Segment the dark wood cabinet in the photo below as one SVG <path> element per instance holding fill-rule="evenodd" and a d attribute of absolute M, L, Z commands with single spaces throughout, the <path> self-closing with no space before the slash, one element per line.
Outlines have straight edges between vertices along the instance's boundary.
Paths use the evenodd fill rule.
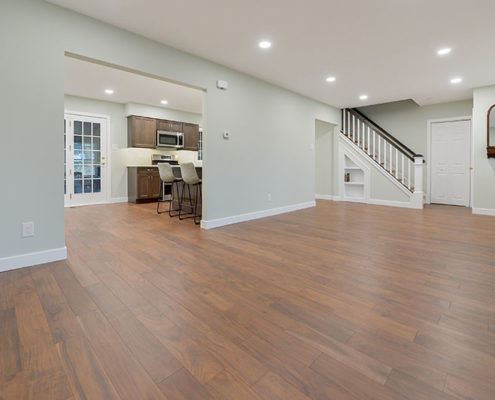
<path fill-rule="evenodd" d="M 157 130 L 160 130 L 172 132 L 182 132 L 183 130 L 183 124 L 182 122 L 166 120 L 157 120 L 157 127 L 156 125 Z"/>
<path fill-rule="evenodd" d="M 128 167 L 128 200 L 135 203 L 149 201 L 154 201 L 159 198 L 161 181 L 157 167 Z"/>
<path fill-rule="evenodd" d="M 138 116 L 128 116 L 128 147 L 151 148 L 156 148 L 156 130 L 157 124 L 156 119 Z"/>
<path fill-rule="evenodd" d="M 199 125 L 195 124 L 168 120 L 163 120 L 139 116 L 128 116 L 128 147 L 150 148 L 154 149 L 157 147 L 156 138 L 156 131 L 160 130 L 172 132 L 183 132 L 184 136 L 184 150 L 197 151 L 199 150 Z"/>
<path fill-rule="evenodd" d="M 183 123 L 184 143 L 184 150 L 197 151 L 199 150 L 199 125 L 188 123 Z"/>

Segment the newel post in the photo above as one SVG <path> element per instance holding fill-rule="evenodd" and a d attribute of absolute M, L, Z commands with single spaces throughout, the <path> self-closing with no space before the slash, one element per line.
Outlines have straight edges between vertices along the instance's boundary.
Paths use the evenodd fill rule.
<path fill-rule="evenodd" d="M 424 174 L 423 170 L 424 166 L 424 157 L 421 155 L 414 155 L 414 188 L 413 195 L 411 199 L 411 203 L 413 204 L 414 208 L 423 208 L 424 196 L 423 178 Z"/>

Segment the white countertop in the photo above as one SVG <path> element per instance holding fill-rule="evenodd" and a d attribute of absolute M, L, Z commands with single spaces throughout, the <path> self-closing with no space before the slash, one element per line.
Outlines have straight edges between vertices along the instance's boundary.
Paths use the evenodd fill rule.
<path fill-rule="evenodd" d="M 156 165 L 128 165 L 127 168 L 158 168 L 158 166 Z M 181 166 L 179 165 L 171 165 L 172 168 L 178 168 Z M 202 168 L 202 166 L 200 165 L 195 165 L 196 168 Z"/>

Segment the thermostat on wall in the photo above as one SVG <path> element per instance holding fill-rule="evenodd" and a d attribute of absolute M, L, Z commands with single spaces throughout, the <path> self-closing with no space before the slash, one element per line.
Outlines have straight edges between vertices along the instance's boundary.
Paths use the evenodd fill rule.
<path fill-rule="evenodd" d="M 228 82 L 223 80 L 217 80 L 217 88 L 221 90 L 227 90 L 228 88 Z"/>

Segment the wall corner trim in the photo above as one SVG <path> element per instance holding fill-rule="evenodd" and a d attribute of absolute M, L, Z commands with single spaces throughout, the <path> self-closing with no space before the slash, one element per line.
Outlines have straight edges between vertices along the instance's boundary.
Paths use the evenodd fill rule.
<path fill-rule="evenodd" d="M 201 228 L 206 229 L 206 230 L 237 223 L 244 222 L 256 219 L 263 218 L 276 215 L 295 211 L 316 206 L 316 201 L 308 201 L 310 202 L 299 203 L 291 205 L 275 208 L 258 211 L 249 213 L 236 215 L 229 217 L 222 218 L 211 220 L 201 220 Z"/>
<path fill-rule="evenodd" d="M 483 215 L 491 216 L 495 216 L 495 209 L 477 208 L 472 208 L 472 214 Z"/>
<path fill-rule="evenodd" d="M 2 258 L 0 258 L 0 272 L 32 266 L 51 262 L 63 260 L 67 258 L 67 248 L 65 247 L 24 254 Z"/>

